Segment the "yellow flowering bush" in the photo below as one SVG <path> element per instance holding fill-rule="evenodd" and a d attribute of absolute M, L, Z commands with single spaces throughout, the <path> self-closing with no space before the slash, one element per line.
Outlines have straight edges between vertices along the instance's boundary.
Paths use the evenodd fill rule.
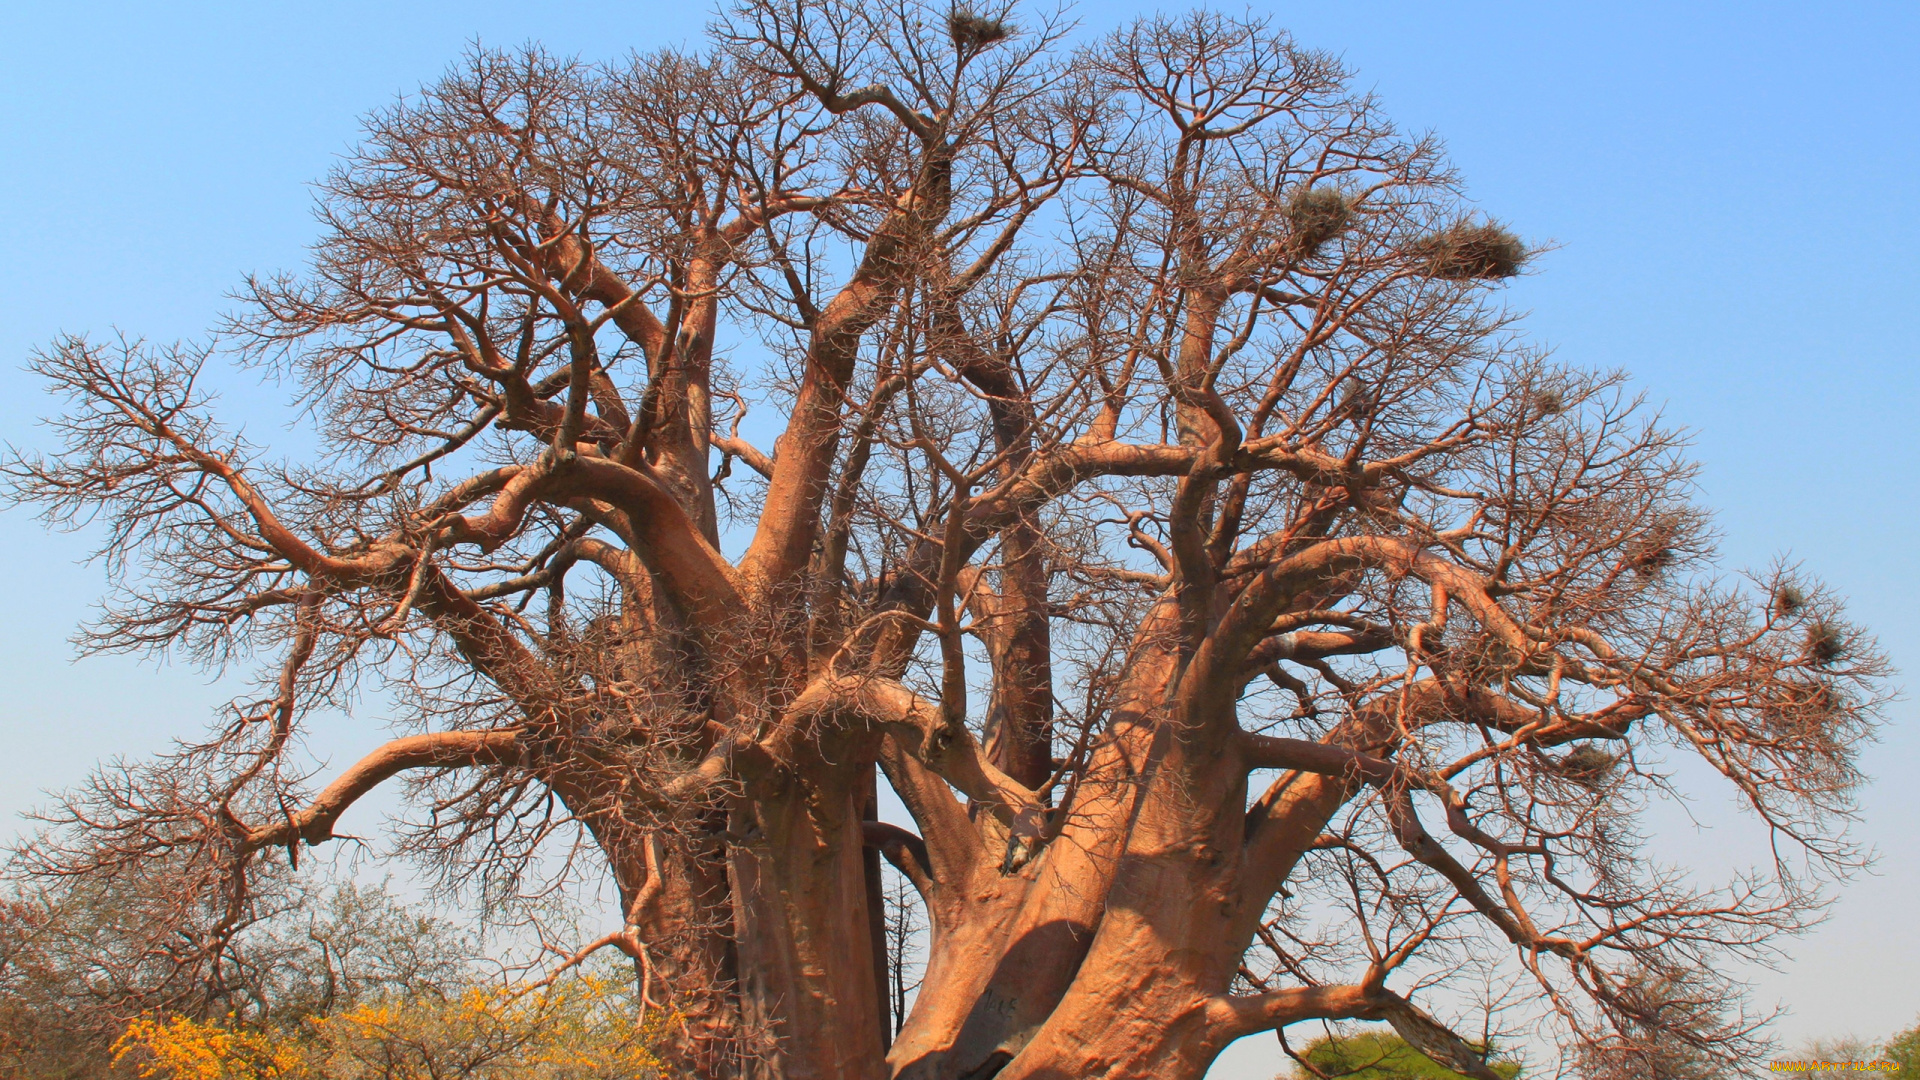
<path fill-rule="evenodd" d="M 131 1060 L 140 1077 L 150 1080 L 467 1080 L 643 1080 L 661 1075 L 661 1064 L 648 1048 L 654 1034 L 673 1018 L 656 1012 L 646 1023 L 636 1024 L 632 1001 L 609 980 L 584 975 L 537 991 L 518 993 L 502 988 L 471 987 L 450 996 L 430 994 L 376 999 L 288 1028 L 252 1028 L 232 1021 L 204 1021 L 181 1017 L 135 1019 L 115 1045 L 115 1064 Z"/>
<path fill-rule="evenodd" d="M 145 1015 L 132 1021 L 113 1047 L 114 1065 L 121 1065 L 131 1055 L 139 1077 L 169 1080 L 275 1080 L 305 1076 L 304 1055 L 298 1046 L 270 1031 L 257 1030 L 235 1023 L 230 1016 L 225 1023 L 180 1016 L 160 1018 Z"/>
<path fill-rule="evenodd" d="M 660 1074 L 660 1063 L 648 1049 L 649 1036 L 660 1021 L 636 1026 L 632 1003 L 603 979 L 583 976 L 534 993 L 517 994 L 501 989 L 470 988 L 456 997 L 388 999 L 357 1006 L 309 1025 L 325 1058 L 319 1069 L 328 1080 L 440 1080 L 450 1077 L 519 1078 L 526 1080 L 592 1080 L 599 1077 L 648 1077 Z"/>

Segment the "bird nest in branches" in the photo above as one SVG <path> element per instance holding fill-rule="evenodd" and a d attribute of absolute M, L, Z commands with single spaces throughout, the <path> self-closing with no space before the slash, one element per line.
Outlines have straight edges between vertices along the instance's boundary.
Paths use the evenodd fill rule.
<path fill-rule="evenodd" d="M 1316 253 L 1328 242 L 1344 232 L 1351 222 L 1353 215 L 1352 207 L 1345 193 L 1331 187 L 1298 188 L 1289 200 L 1284 213 L 1291 227 L 1296 246 L 1306 257 Z"/>
<path fill-rule="evenodd" d="M 1529 256 L 1524 244 L 1508 230 L 1491 223 L 1472 224 L 1462 223 L 1425 238 L 1415 245 L 1415 253 L 1428 261 L 1428 272 L 1435 277 L 1448 280 L 1504 279 L 1517 275 Z"/>
<path fill-rule="evenodd" d="M 969 53 L 979 51 L 1004 40 L 1011 35 L 1011 29 L 1004 20 L 981 15 L 962 9 L 956 9 L 948 17 L 947 24 L 950 37 L 959 50 Z"/>

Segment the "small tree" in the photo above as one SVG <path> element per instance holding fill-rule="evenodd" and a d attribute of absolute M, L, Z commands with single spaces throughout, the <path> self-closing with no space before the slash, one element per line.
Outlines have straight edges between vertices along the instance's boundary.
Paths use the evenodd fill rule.
<path fill-rule="evenodd" d="M 1910 1078 L 1920 1074 L 1920 1022 L 1914 1026 L 1893 1035 L 1881 1050 L 1881 1057 L 1898 1064 L 1898 1075 Z"/>
<path fill-rule="evenodd" d="M 320 185 L 320 237 L 307 273 L 249 279 L 237 314 L 204 346 L 60 339 L 34 362 L 64 400 L 52 455 L 16 454 L 10 491 L 63 527 L 98 522 L 118 591 L 85 644 L 226 662 L 269 651 L 280 667 L 208 737 L 156 763 L 106 770 L 24 854 L 33 873 L 94 875 L 164 857 L 220 914 L 241 911 L 268 861 L 332 839 L 342 814 L 379 784 L 406 782 L 428 809 L 403 846 L 499 907 L 548 886 L 545 870 L 596 867 L 612 880 L 645 1000 L 673 1003 L 672 1062 L 699 1077 L 1197 1077 L 1233 1039 L 1309 1019 L 1383 1019 L 1420 1052 L 1490 1080 L 1467 1043 L 1405 995 L 1429 978 L 1478 964 L 1530 987 L 1566 1037 L 1622 1060 L 1676 1046 L 1716 1063 L 1750 1056 L 1752 1027 L 1712 975 L 1814 911 L 1818 874 L 1853 860 L 1843 832 L 1884 665 L 1832 595 L 1783 571 L 1722 581 L 1679 443 L 1608 376 L 1559 368 L 1519 342 L 1492 291 L 1526 261 L 1516 237 L 1468 209 L 1436 141 L 1399 135 L 1336 62 L 1259 23 L 1209 15 L 1146 19 L 1079 49 L 1044 15 L 901 0 L 747 0 L 722 15 L 707 53 L 659 52 L 598 68 L 531 52 L 476 52 L 440 82 L 368 119 L 366 142 Z M 1697 758 L 1765 824 L 1782 858 L 1723 890 L 1698 887 L 1646 854 L 1633 815 L 1667 784 L 1661 751 Z M 229 356 L 290 379 L 323 443 L 316 459 L 283 464 L 219 423 L 202 375 Z M 371 681 L 396 695 L 401 731 L 315 791 L 287 756 L 305 724 Z M 917 1004 L 890 1043 L 878 851 L 924 896 L 932 940 Z M 912 831 L 876 822 L 876 768 L 913 816 Z M 195 946 L 209 966 L 231 946 L 216 933 Z"/>
<path fill-rule="evenodd" d="M 918 898 L 911 883 L 902 875 L 895 873 L 887 876 L 884 890 L 884 924 L 886 971 L 889 982 L 890 1011 L 896 1025 L 889 1036 L 895 1036 L 908 1015 L 908 997 L 917 992 L 920 984 L 919 973 L 924 965 L 922 939 L 928 930 Z"/>
<path fill-rule="evenodd" d="M 1376 1032 L 1358 1032 L 1349 1034 L 1331 1034 L 1315 1040 L 1297 1055 L 1296 1080 L 1456 1080 L 1464 1075 L 1437 1062 L 1416 1050 L 1400 1036 Z M 1491 1047 L 1475 1046 L 1473 1050 L 1487 1059 L 1487 1067 L 1506 1080 L 1515 1080 L 1523 1071 L 1517 1063 L 1501 1059 Z"/>

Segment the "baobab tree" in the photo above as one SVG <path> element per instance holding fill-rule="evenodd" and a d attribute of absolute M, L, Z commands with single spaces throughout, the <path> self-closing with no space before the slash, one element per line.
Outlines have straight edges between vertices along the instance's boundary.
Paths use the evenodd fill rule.
<path fill-rule="evenodd" d="M 1720 578 L 1679 442 L 1610 375 L 1560 368 L 1519 339 L 1496 291 L 1528 255 L 1512 233 L 1468 207 L 1436 141 L 1399 135 L 1335 61 L 1260 23 L 1204 14 L 1144 20 L 1079 48 L 1045 14 L 926 5 L 747 1 L 718 19 L 709 51 L 647 53 L 613 65 L 477 50 L 422 93 L 369 117 L 364 143 L 318 186 L 319 237 L 306 272 L 246 280 L 233 315 L 195 346 L 61 338 L 34 360 L 67 404 L 50 422 L 64 446 L 11 458 L 11 493 L 58 525 L 102 524 L 116 592 L 83 641 L 96 650 L 166 650 L 212 664 L 268 656 L 265 692 L 165 759 L 104 770 L 21 855 L 29 873 L 102 875 L 162 863 L 212 905 L 194 960 L 213 970 L 257 868 L 327 841 L 355 800 L 392 781 L 422 801 L 402 847 L 499 902 L 560 866 L 603 871 L 619 896 L 621 929 L 594 943 L 633 955 L 648 1007 L 670 1010 L 675 1067 L 700 1077 L 1198 1077 L 1229 1041 L 1312 1019 L 1382 1019 L 1436 1060 L 1488 1078 L 1460 979 L 1496 989 L 1481 1004 L 1541 1013 L 1595 1071 L 1665 1060 L 1734 1061 L 1754 1034 L 1714 967 L 1806 921 L 1823 874 L 1845 867 L 1856 749 L 1876 720 L 1883 662 L 1831 595 L 1790 568 Z M 1777 861 L 1726 887 L 1699 886 L 1649 860 L 1636 821 L 1672 755 L 1725 783 L 1770 834 Z M 201 373 L 228 361 L 263 366 L 295 387 L 321 442 L 311 461 L 282 462 L 219 423 Z M 305 728 L 368 683 L 394 695 L 397 735 L 333 777 L 305 777 L 292 752 Z M 882 856 L 914 882 L 932 927 L 922 989 L 892 1039 L 879 898 Z M 911 828 L 877 820 L 880 778 L 911 814 Z"/>

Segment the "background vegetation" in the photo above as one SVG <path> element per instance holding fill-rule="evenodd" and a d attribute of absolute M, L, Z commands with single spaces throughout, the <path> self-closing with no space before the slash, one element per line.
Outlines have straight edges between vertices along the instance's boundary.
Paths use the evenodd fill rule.
<path fill-rule="evenodd" d="M 473 936 L 400 900 L 381 885 L 327 884 L 287 873 L 256 897 L 235 927 L 203 924 L 181 934 L 177 951 L 155 948 L 142 923 L 173 905 L 165 879 L 73 880 L 52 888 L 16 889 L 0 905 L 0 1075 L 10 1080 L 67 1080 L 112 1076 L 180 1080 L 416 1078 L 644 1078 L 659 1075 L 648 1041 L 673 1015 L 635 999 L 632 971 L 616 964 L 577 967 L 549 981 L 515 982 L 513 969 L 485 956 Z M 230 961 L 213 970 L 196 965 L 195 934 L 231 933 Z"/>

